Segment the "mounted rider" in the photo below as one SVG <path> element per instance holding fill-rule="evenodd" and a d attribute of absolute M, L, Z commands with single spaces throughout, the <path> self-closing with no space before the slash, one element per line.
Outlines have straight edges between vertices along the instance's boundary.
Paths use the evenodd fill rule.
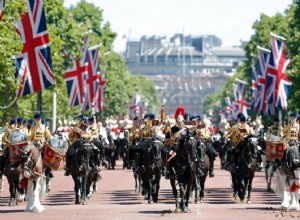
<path fill-rule="evenodd" d="M 65 176 L 69 176 L 70 174 L 70 166 L 71 158 L 74 154 L 77 147 L 77 144 L 74 143 L 80 138 L 81 130 L 81 126 L 84 122 L 84 116 L 81 114 L 79 114 L 73 119 L 77 121 L 71 129 L 69 135 L 69 147 L 66 154 L 66 164 Z"/>
<path fill-rule="evenodd" d="M 296 112 L 292 112 L 290 115 L 290 123 L 286 126 L 283 129 L 283 137 L 289 144 L 290 145 L 298 144 L 299 132 L 299 124 L 297 122 L 297 114 Z M 291 143 L 292 142 L 294 143 Z"/>
<path fill-rule="evenodd" d="M 246 137 L 250 135 L 254 135 L 254 131 L 253 130 L 246 122 L 247 121 L 245 116 L 243 115 L 239 115 L 238 113 L 238 124 L 232 127 L 226 135 L 226 138 L 230 138 L 232 142 L 232 147 L 231 152 L 232 150 L 231 159 L 231 164 L 232 166 L 227 169 L 231 170 L 238 170 L 237 159 L 239 152 L 239 145 Z"/>
<path fill-rule="evenodd" d="M 269 127 L 268 127 L 266 135 L 266 142 L 269 142 L 278 141 L 282 140 L 283 134 L 283 130 L 282 126 L 279 126 L 279 118 L 277 117 L 276 116 L 273 120 L 273 125 Z M 267 145 L 266 150 L 266 164 L 265 168 L 268 169 L 270 166 L 270 160 L 274 158 L 270 158 L 271 153 L 272 153 L 270 148 Z M 275 147 L 274 151 L 276 149 Z M 277 154 L 276 152 L 275 154 Z M 277 150 L 276 151 L 277 153 Z"/>
<path fill-rule="evenodd" d="M 2 148 L 3 153 L 1 157 L 0 158 L 0 175 L 4 174 L 3 173 L 4 167 L 7 159 L 9 155 L 9 151 L 7 146 L 9 145 L 9 140 L 7 139 L 12 130 L 17 129 L 17 122 L 15 118 L 12 118 L 9 123 L 6 123 L 6 129 L 3 134 L 2 137 L 3 150 Z"/>
<path fill-rule="evenodd" d="M 178 140 L 182 132 L 186 127 L 184 123 L 184 116 L 183 118 L 184 112 L 184 108 L 181 106 L 180 105 L 177 109 L 175 114 L 174 117 L 176 121 L 176 126 L 175 124 L 172 128 L 171 126 L 171 131 L 166 133 L 166 138 L 165 145 L 167 145 L 170 149 L 170 156 L 168 160 L 167 161 L 167 172 L 165 178 L 167 179 L 171 178 L 175 178 L 175 172 L 172 168 L 172 159 L 176 156 L 176 152 L 178 147 Z"/>
<path fill-rule="evenodd" d="M 193 117 L 194 127 L 194 133 L 193 131 L 194 136 L 196 139 L 197 140 L 201 139 L 203 142 L 205 146 L 206 150 L 206 154 L 208 155 L 210 162 L 209 176 L 212 177 L 214 177 L 214 175 L 213 165 L 214 161 L 216 156 L 217 158 L 218 154 L 212 146 L 212 136 L 211 132 L 207 126 L 202 120 L 200 115 L 198 115 Z M 201 155 L 201 160 L 203 160 L 204 162 L 205 156 L 206 155 Z"/>
<path fill-rule="evenodd" d="M 31 127 L 30 131 L 29 132 L 29 140 L 33 142 L 38 149 L 42 150 L 44 142 L 46 141 L 46 139 L 50 140 L 52 136 L 48 128 L 42 123 L 42 119 L 40 113 L 35 113 L 34 116 L 35 121 L 35 125 Z M 46 167 L 45 173 L 49 175 L 48 176 L 49 178 L 53 178 L 53 174 L 51 169 L 48 167 Z"/>

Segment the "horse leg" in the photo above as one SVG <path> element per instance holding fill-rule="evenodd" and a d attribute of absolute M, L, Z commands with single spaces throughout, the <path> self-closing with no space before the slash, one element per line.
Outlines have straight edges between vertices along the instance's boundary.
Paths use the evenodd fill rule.
<path fill-rule="evenodd" d="M 160 174 L 156 175 L 155 180 L 155 190 L 154 197 L 153 199 L 156 204 L 158 201 L 158 195 L 160 187 L 160 178 L 161 174 L 159 173 Z"/>
<path fill-rule="evenodd" d="M 15 206 L 16 204 L 16 188 L 15 181 L 10 179 L 9 177 L 8 179 L 9 187 L 10 195 L 10 199 L 9 206 Z"/>
<path fill-rule="evenodd" d="M 239 182 L 239 197 L 241 202 L 244 202 L 245 196 L 246 186 L 245 179 L 243 175 L 240 175 Z"/>
<path fill-rule="evenodd" d="M 25 211 L 40 212 L 44 210 L 44 207 L 41 205 L 39 197 L 40 197 L 40 181 L 41 177 L 37 177 L 39 178 L 33 180 L 31 179 L 28 180 L 28 190 L 26 198 L 28 201 Z"/>
<path fill-rule="evenodd" d="M 204 176 L 200 178 L 200 203 L 204 203 L 204 194 L 205 184 L 206 176 Z"/>
<path fill-rule="evenodd" d="M 176 205 L 175 212 L 178 213 L 180 211 L 179 206 L 178 196 L 176 186 L 175 180 L 171 178 L 170 181 L 170 182 L 172 189 L 173 195 L 175 199 L 175 207 Z"/>
<path fill-rule="evenodd" d="M 138 180 L 137 179 L 138 175 L 136 174 L 134 174 L 135 184 L 135 192 L 138 193 L 139 192 L 138 185 Z"/>
<path fill-rule="evenodd" d="M 184 197 L 186 196 L 185 192 L 184 185 L 183 183 L 179 183 L 180 197 L 181 198 L 180 203 L 180 207 L 183 212 L 185 209 L 185 199 L 189 199 Z"/>
<path fill-rule="evenodd" d="M 195 195 L 195 203 L 197 204 L 201 203 L 200 191 L 201 189 L 200 182 L 197 174 L 196 173 L 194 181 Z"/>
<path fill-rule="evenodd" d="M 153 186 L 154 188 L 153 183 L 152 176 L 151 174 L 147 176 L 149 177 L 146 179 L 148 179 L 147 183 L 148 181 L 148 204 L 152 204 L 153 202 Z"/>
<path fill-rule="evenodd" d="M 3 174 L 0 174 L 0 193 L 4 193 L 4 185 Z"/>
<path fill-rule="evenodd" d="M 284 175 L 280 175 L 282 174 L 278 173 L 279 178 L 282 185 L 284 186 L 282 199 L 281 208 L 284 209 L 288 209 L 289 207 L 289 205 L 291 197 L 289 190 L 288 192 L 289 187 L 287 177 Z"/>
<path fill-rule="evenodd" d="M 81 194 L 80 190 L 81 186 L 81 181 L 80 177 L 78 177 L 74 179 L 75 187 L 75 204 L 80 204 L 80 192 Z"/>
<path fill-rule="evenodd" d="M 299 210 L 299 192 L 298 188 L 295 192 L 291 192 L 291 203 L 290 203 L 291 205 L 289 206 L 289 210 Z M 299 187 L 299 179 L 300 173 L 299 169 L 296 169 L 294 172 L 294 173 L 296 180 L 294 180 L 290 181 L 294 184 L 298 185 Z"/>
<path fill-rule="evenodd" d="M 86 172 L 82 180 L 82 185 L 81 189 L 82 187 L 81 204 L 83 205 L 87 205 L 87 199 L 88 201 L 87 195 L 87 191 L 88 193 L 89 187 L 87 185 L 88 172 L 86 170 L 87 174 Z"/>
<path fill-rule="evenodd" d="M 183 212 L 186 213 L 190 212 L 189 207 L 189 201 L 191 185 L 193 184 L 189 183 L 186 185 L 185 196 L 185 203 L 183 208 Z"/>

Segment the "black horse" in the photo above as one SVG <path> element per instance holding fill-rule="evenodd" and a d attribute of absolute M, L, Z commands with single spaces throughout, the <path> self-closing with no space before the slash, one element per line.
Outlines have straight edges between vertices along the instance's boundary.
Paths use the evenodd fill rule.
<path fill-rule="evenodd" d="M 128 150 L 129 150 L 128 130 L 125 130 L 123 134 L 123 132 L 119 134 L 117 139 L 115 140 L 115 144 L 117 148 L 118 154 L 123 160 L 123 169 L 130 169 L 129 156 Z"/>
<path fill-rule="evenodd" d="M 18 203 L 24 200 L 25 194 L 25 189 L 21 188 L 20 187 L 20 171 L 19 167 L 20 165 L 20 161 L 11 162 L 9 158 L 8 149 L 5 153 L 7 158 L 4 162 L 3 167 L 4 165 L 3 173 L 7 178 L 9 187 L 10 195 L 10 199 L 9 206 L 13 206 L 18 205 Z M 0 159 L 0 163 L 2 163 L 2 158 L 1 156 Z"/>
<path fill-rule="evenodd" d="M 234 150 L 234 153 L 237 154 L 237 161 L 238 169 L 231 171 L 233 185 L 234 193 L 235 198 L 239 197 L 243 203 L 247 195 L 247 203 L 251 203 L 251 197 L 252 183 L 257 167 L 257 139 L 250 135 L 238 144 Z M 246 190 L 247 189 L 248 193 L 246 196 Z"/>
<path fill-rule="evenodd" d="M 115 133 L 111 132 L 111 130 L 107 129 L 106 128 L 107 134 L 107 139 L 108 137 L 109 144 L 105 146 L 104 151 L 105 159 L 107 162 L 106 168 L 109 169 L 115 169 L 117 155 L 116 146 L 116 142 L 115 142 L 117 137 Z"/>
<path fill-rule="evenodd" d="M 91 170 L 90 165 L 90 161 L 93 156 L 93 151 L 94 151 L 93 147 L 89 141 L 79 140 L 78 139 L 73 145 L 77 145 L 75 154 L 71 159 L 70 166 L 70 170 L 72 177 L 74 181 L 75 187 L 74 189 L 76 194 L 75 200 L 75 204 L 80 204 L 86 205 L 88 200 L 87 194 L 88 196 L 90 191 L 91 182 L 89 181 L 88 180 L 92 171 Z"/>
<path fill-rule="evenodd" d="M 143 187 L 149 204 L 156 203 L 158 202 L 158 194 L 160 187 L 160 183 L 162 167 L 162 155 L 164 147 L 163 143 L 160 141 L 153 138 L 149 138 L 149 144 L 142 155 L 142 167 L 141 171 L 143 182 Z"/>
<path fill-rule="evenodd" d="M 201 139 L 197 139 L 197 151 L 196 170 L 195 178 L 194 182 L 193 187 L 195 191 L 195 202 L 196 204 L 203 203 L 204 201 L 204 193 L 205 183 L 210 167 L 210 160 L 207 154 L 206 155 L 206 150 L 207 150 L 204 143 Z"/>
<path fill-rule="evenodd" d="M 177 152 L 176 156 L 172 160 L 172 165 L 176 171 L 177 181 L 179 185 L 181 202 L 180 203 L 180 207 L 183 212 L 189 212 L 189 208 L 188 206 L 190 194 L 191 187 L 193 183 L 195 177 L 196 169 L 196 163 L 195 163 L 197 151 L 197 143 L 194 137 L 189 134 L 189 130 L 185 129 L 181 134 L 178 144 L 174 146 L 174 150 Z M 179 202 L 177 197 L 176 180 L 170 177 L 170 182 L 172 187 L 173 193 L 176 203 L 176 212 L 180 211 L 179 210 Z"/>

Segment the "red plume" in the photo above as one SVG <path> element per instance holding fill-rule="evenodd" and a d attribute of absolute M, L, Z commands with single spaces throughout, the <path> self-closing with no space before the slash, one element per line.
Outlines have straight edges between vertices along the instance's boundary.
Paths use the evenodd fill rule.
<path fill-rule="evenodd" d="M 181 106 L 179 106 L 176 111 L 174 117 L 176 121 L 178 119 L 176 118 L 180 115 L 184 116 L 185 112 L 183 107 Z"/>
<path fill-rule="evenodd" d="M 295 181 L 294 181 L 289 190 L 291 192 L 296 192 L 300 187 L 300 186 L 295 183 Z"/>

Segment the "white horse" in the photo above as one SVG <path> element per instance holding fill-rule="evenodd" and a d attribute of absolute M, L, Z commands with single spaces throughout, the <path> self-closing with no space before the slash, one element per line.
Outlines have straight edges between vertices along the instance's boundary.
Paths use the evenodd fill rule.
<path fill-rule="evenodd" d="M 293 179 L 288 177 L 280 170 L 277 171 L 276 185 L 275 192 L 277 195 L 282 197 L 282 201 L 281 206 L 282 209 L 291 210 L 299 210 L 299 196 L 300 190 L 299 192 L 300 180 L 299 181 L 300 173 L 300 168 L 299 168 L 294 171 L 294 172 L 296 179 Z M 295 188 L 292 191 L 291 188 Z"/>

